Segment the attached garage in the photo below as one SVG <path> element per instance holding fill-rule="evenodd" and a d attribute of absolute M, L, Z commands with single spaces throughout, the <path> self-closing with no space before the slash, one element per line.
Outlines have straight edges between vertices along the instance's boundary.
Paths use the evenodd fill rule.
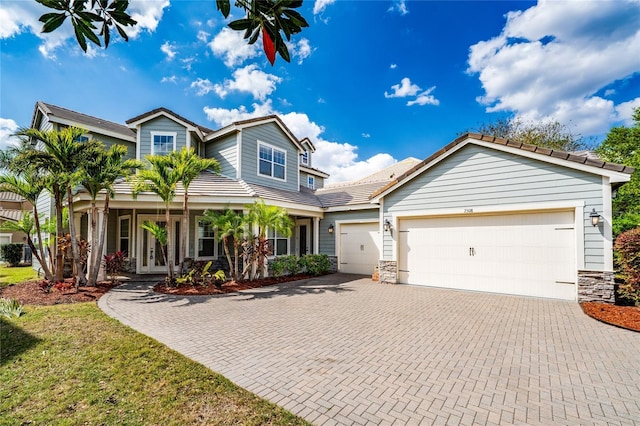
<path fill-rule="evenodd" d="M 576 241 L 574 211 L 554 211 L 488 215 L 473 215 L 441 217 L 409 218 L 399 220 L 398 233 L 398 281 L 402 283 L 501 293 L 572 300 L 576 300 Z"/>
<path fill-rule="evenodd" d="M 378 263 L 380 257 L 379 242 L 380 244 L 379 227 L 378 222 L 367 222 L 363 223 L 341 223 L 339 229 L 339 270 L 344 273 L 371 275 Z"/>

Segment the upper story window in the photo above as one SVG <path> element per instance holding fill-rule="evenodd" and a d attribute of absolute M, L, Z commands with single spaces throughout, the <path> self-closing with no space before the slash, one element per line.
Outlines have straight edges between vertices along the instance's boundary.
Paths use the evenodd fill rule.
<path fill-rule="evenodd" d="M 304 152 L 304 153 L 300 155 L 301 163 L 302 165 L 307 166 L 309 165 L 309 155 L 307 151 Z"/>
<path fill-rule="evenodd" d="M 82 135 L 75 138 L 74 141 L 79 142 L 88 142 L 90 138 L 89 139 L 89 135 Z"/>
<path fill-rule="evenodd" d="M 307 180 L 307 184 L 308 188 L 313 189 L 315 189 L 315 178 L 312 176 L 308 176 Z"/>
<path fill-rule="evenodd" d="M 285 180 L 286 160 L 286 153 L 285 151 L 263 143 L 258 143 L 258 172 L 260 175 L 269 176 L 276 179 Z"/>
<path fill-rule="evenodd" d="M 176 140 L 176 133 L 166 132 L 151 132 L 151 155 L 165 155 L 175 150 Z"/>

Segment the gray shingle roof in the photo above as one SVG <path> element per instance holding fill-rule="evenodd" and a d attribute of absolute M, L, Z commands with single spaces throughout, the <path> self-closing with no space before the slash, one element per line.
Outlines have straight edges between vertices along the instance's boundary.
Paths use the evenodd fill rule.
<path fill-rule="evenodd" d="M 170 110 L 164 107 L 160 107 L 139 115 L 126 121 L 127 124 L 129 124 L 154 115 L 160 112 L 164 112 L 175 117 L 184 122 L 194 127 L 198 128 L 205 134 L 213 132 L 213 130 L 206 127 L 198 124 Z"/>
<path fill-rule="evenodd" d="M 17 202 L 21 202 L 25 201 L 25 199 L 19 195 L 11 192 L 5 191 L 0 191 L 0 201 Z"/>
<path fill-rule="evenodd" d="M 253 192 L 255 196 L 266 199 L 284 202 L 289 202 L 316 207 L 323 207 L 322 203 L 312 190 L 301 186 L 299 191 L 291 191 L 281 190 L 265 186 L 249 183 L 245 183 Z"/>
<path fill-rule="evenodd" d="M 23 216 L 24 212 L 22 210 L 6 209 L 0 209 L 0 219 L 9 220 L 15 222 L 19 221 Z"/>
<path fill-rule="evenodd" d="M 135 133 L 127 127 L 119 124 L 84 114 L 64 108 L 38 101 L 37 106 L 48 116 L 50 120 L 52 116 L 67 120 L 81 127 L 84 126 L 88 126 L 105 130 L 122 135 L 123 136 L 129 138 L 135 137 Z M 55 121 L 54 117 L 51 121 Z"/>

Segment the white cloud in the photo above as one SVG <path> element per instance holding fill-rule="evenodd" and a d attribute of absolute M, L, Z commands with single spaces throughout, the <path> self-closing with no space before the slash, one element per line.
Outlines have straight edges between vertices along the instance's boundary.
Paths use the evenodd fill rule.
<path fill-rule="evenodd" d="M 363 133 L 360 135 L 364 138 L 368 138 L 367 139 L 371 137 L 372 136 L 368 133 Z"/>
<path fill-rule="evenodd" d="M 556 120 L 575 127 L 576 132 L 587 136 L 604 133 L 616 122 L 624 120 L 624 112 L 614 102 L 595 95 L 601 90 L 640 71 L 637 56 L 628 52 L 640 52 L 640 28 L 637 24 L 637 17 L 640 13 L 640 3 L 633 0 L 621 2 L 577 1 L 542 1 L 527 10 L 511 12 L 506 15 L 507 21 L 500 35 L 471 46 L 468 61 L 468 72 L 478 76 L 486 94 L 477 100 L 487 106 L 487 111 L 509 111 L 526 120 L 539 121 Z"/>
<path fill-rule="evenodd" d="M 17 143 L 18 138 L 10 136 L 17 131 L 19 127 L 17 123 L 12 119 L 0 118 L 0 149 L 4 150 L 8 147 Z"/>
<path fill-rule="evenodd" d="M 266 73 L 259 69 L 255 63 L 242 68 L 238 69 L 233 72 L 233 80 L 226 79 L 222 84 L 216 84 L 214 88 L 215 92 L 223 99 L 228 93 L 233 91 L 250 93 L 255 99 L 265 101 L 266 97 L 276 90 L 276 84 L 282 81 L 281 77 Z"/>
<path fill-rule="evenodd" d="M 205 106 L 204 111 L 209 120 L 213 121 L 220 126 L 225 126 L 234 122 L 274 114 L 278 114 L 294 135 L 300 139 L 307 137 L 313 142 L 317 149 L 314 155 L 314 166 L 330 174 L 329 182 L 336 182 L 348 180 L 353 180 L 354 176 L 365 176 L 395 163 L 396 161 L 391 155 L 384 153 L 378 154 L 363 160 L 358 159 L 357 146 L 347 143 L 328 141 L 322 138 L 325 128 L 312 121 L 305 113 L 292 112 L 287 114 L 278 113 L 273 107 L 270 99 L 261 104 L 253 103 L 253 111 L 248 111 L 245 105 L 235 109 L 211 108 Z"/>
<path fill-rule="evenodd" d="M 322 104 L 326 104 L 326 100 L 324 98 L 320 97 L 319 99 L 318 97 L 317 103 Z"/>
<path fill-rule="evenodd" d="M 414 96 L 421 90 L 420 87 L 412 83 L 409 78 L 406 77 L 402 79 L 400 84 L 393 85 L 391 88 L 394 91 L 392 93 L 384 92 L 385 98 L 396 98 L 403 97 Z"/>
<path fill-rule="evenodd" d="M 314 4 L 313 13 L 315 15 L 322 13 L 326 8 L 328 6 L 336 2 L 334 1 L 336 0 L 316 0 Z"/>
<path fill-rule="evenodd" d="M 177 84 L 177 76 L 173 75 L 172 76 L 166 77 L 166 76 L 161 79 L 161 83 L 170 83 Z"/>
<path fill-rule="evenodd" d="M 386 90 L 384 93 L 385 98 L 393 98 L 416 97 L 416 98 L 407 102 L 406 106 L 418 105 L 422 106 L 427 105 L 439 105 L 439 100 L 434 97 L 431 93 L 436 87 L 434 86 L 424 91 L 417 85 L 411 82 L 409 78 L 406 77 L 401 80 L 401 83 L 392 86 L 393 92 L 389 94 Z"/>
<path fill-rule="evenodd" d="M 611 96 L 615 94 L 616 92 L 616 90 L 612 89 L 607 89 L 604 94 L 604 96 Z"/>
<path fill-rule="evenodd" d="M 437 87 L 432 85 L 432 87 L 421 93 L 417 96 L 415 100 L 409 101 L 407 102 L 407 106 L 418 105 L 422 106 L 427 105 L 439 105 L 439 100 L 434 97 L 431 93 Z"/>
<path fill-rule="evenodd" d="M 132 27 L 125 27 L 125 30 L 130 38 L 136 38 L 140 33 L 144 31 L 152 33 L 156 30 L 158 24 L 162 18 L 163 14 L 165 8 L 170 6 L 170 0 L 157 0 L 153 1 L 143 0 L 131 0 L 129 4 L 128 12 L 133 19 L 137 21 L 136 25 Z"/>
<path fill-rule="evenodd" d="M 201 30 L 199 30 L 197 34 L 197 39 L 200 41 L 204 43 L 207 43 L 210 35 L 208 32 Z"/>
<path fill-rule="evenodd" d="M 296 42 L 285 42 L 290 52 L 290 57 L 297 57 L 298 59 L 297 63 L 302 64 L 305 59 L 310 56 L 314 49 L 312 49 L 309 43 L 309 39 L 303 38 Z"/>
<path fill-rule="evenodd" d="M 203 96 L 212 91 L 215 90 L 215 86 L 210 80 L 206 79 L 199 78 L 192 82 L 190 86 L 191 88 L 196 89 L 196 94 L 199 96 Z"/>
<path fill-rule="evenodd" d="M 170 41 L 166 41 L 166 42 L 162 44 L 160 50 L 167 56 L 167 60 L 171 61 L 176 56 L 177 52 L 175 49 L 175 45 L 171 45 Z"/>
<path fill-rule="evenodd" d="M 405 0 L 392 0 L 392 4 L 388 10 L 388 11 L 392 12 L 395 11 L 397 12 L 401 15 L 405 15 L 409 13 Z"/>
<path fill-rule="evenodd" d="M 397 68 L 397 64 L 394 63 L 390 65 L 390 69 L 395 69 Z"/>
<path fill-rule="evenodd" d="M 243 32 L 235 31 L 225 26 L 213 39 L 208 45 L 214 54 L 219 57 L 223 57 L 225 65 L 229 67 L 233 67 L 241 64 L 247 59 L 255 57 L 259 54 L 259 48 L 257 44 L 250 45 L 243 39 Z"/>

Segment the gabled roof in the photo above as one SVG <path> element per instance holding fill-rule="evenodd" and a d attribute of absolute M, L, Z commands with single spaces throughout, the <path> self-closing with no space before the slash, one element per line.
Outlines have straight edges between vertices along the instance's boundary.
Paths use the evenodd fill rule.
<path fill-rule="evenodd" d="M 306 137 L 300 140 L 300 142 L 301 145 L 308 145 L 312 153 L 316 151 L 316 149 L 314 145 L 308 137 Z"/>
<path fill-rule="evenodd" d="M 411 157 L 396 163 L 386 168 L 355 181 L 343 182 L 328 185 L 323 188 L 317 190 L 316 194 L 324 207 L 330 207 L 351 206 L 359 204 L 370 204 L 370 196 L 379 189 L 386 185 L 399 175 L 404 173 L 418 163 L 418 159 Z"/>
<path fill-rule="evenodd" d="M 122 138 L 135 142 L 135 133 L 126 126 L 81 113 L 57 106 L 38 101 L 35 106 L 31 127 L 37 127 L 36 120 L 39 112 L 47 117 L 48 121 L 64 125 L 81 127 L 87 129 L 88 131 Z"/>
<path fill-rule="evenodd" d="M 0 220 L 8 220 L 13 222 L 17 222 L 22 219 L 23 215 L 24 215 L 24 211 L 20 210 L 10 209 L 0 209 Z"/>
<path fill-rule="evenodd" d="M 330 176 L 328 173 L 324 172 L 323 171 L 316 168 L 300 165 L 300 171 L 317 176 L 324 178 L 328 178 Z"/>
<path fill-rule="evenodd" d="M 23 197 L 17 194 L 11 192 L 5 191 L 0 191 L 0 201 L 15 202 L 22 202 L 27 201 Z"/>
<path fill-rule="evenodd" d="M 201 136 L 214 132 L 213 130 L 198 124 L 164 107 L 159 107 L 130 119 L 126 121 L 127 125 L 131 128 L 135 128 L 139 124 L 151 120 L 160 116 L 164 116 L 178 122 L 193 131 L 197 129 L 201 134 Z"/>
<path fill-rule="evenodd" d="M 296 138 L 288 127 L 284 123 L 280 117 L 276 115 L 267 115 L 269 116 L 258 117 L 234 122 L 218 130 L 206 135 L 206 140 L 209 141 L 218 138 L 227 134 L 240 131 L 245 128 L 268 123 L 275 123 L 296 147 L 300 151 L 305 151 L 300 141 Z"/>
<path fill-rule="evenodd" d="M 413 167 L 373 193 L 370 199 L 378 199 L 405 183 L 448 156 L 462 147 L 471 143 L 512 153 L 568 167 L 611 177 L 611 183 L 627 182 L 635 169 L 628 166 L 602 161 L 591 156 L 566 152 L 513 141 L 507 139 L 475 133 L 468 133 L 459 137 L 426 159 L 420 162 Z"/>

